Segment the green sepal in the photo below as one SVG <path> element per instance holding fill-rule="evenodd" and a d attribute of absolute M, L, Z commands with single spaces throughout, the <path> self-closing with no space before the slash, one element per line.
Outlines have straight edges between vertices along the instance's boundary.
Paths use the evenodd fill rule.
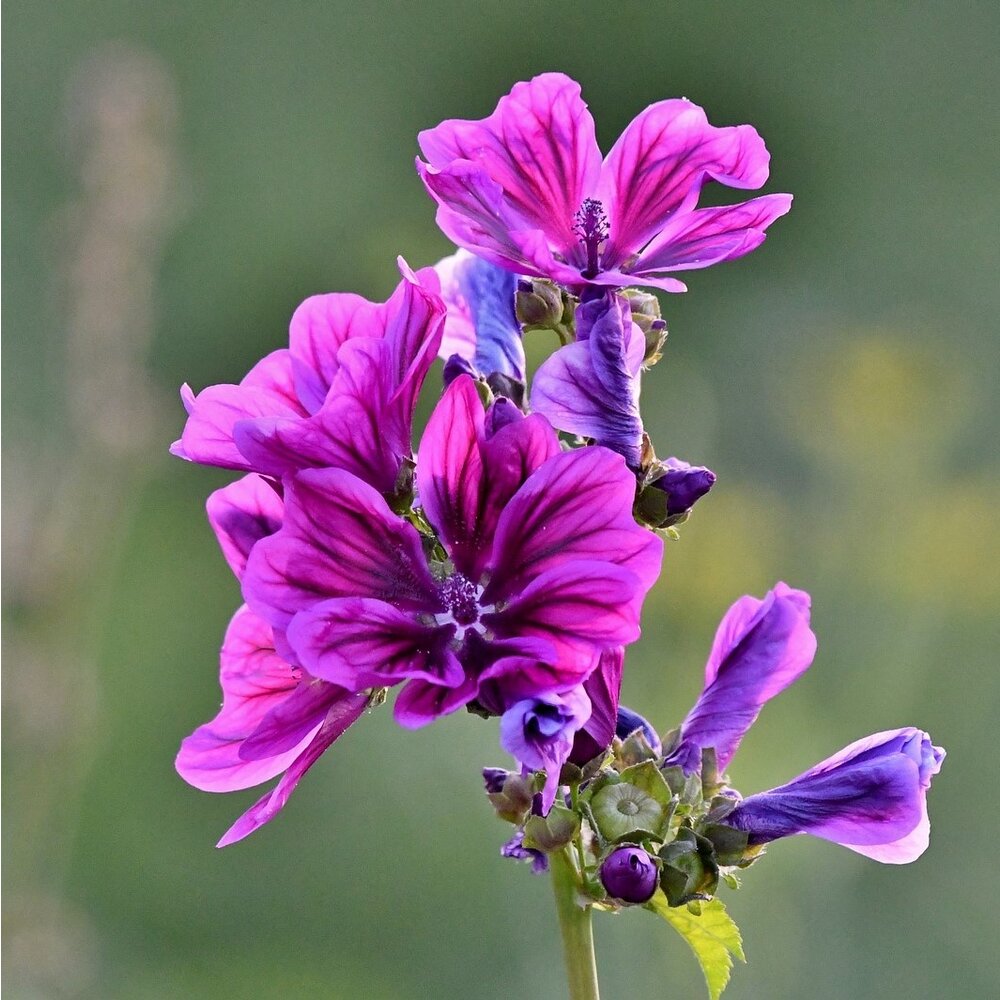
<path fill-rule="evenodd" d="M 720 866 L 732 866 L 740 864 L 743 860 L 746 852 L 748 837 L 747 832 L 722 824 L 710 824 L 700 829 L 702 836 L 706 838 L 712 843 L 716 860 Z"/>
<path fill-rule="evenodd" d="M 640 728 L 628 736 L 622 743 L 617 755 L 619 762 L 626 767 L 632 766 L 647 761 L 654 761 L 659 757 L 650 745 L 644 731 Z"/>
<path fill-rule="evenodd" d="M 523 845 L 528 848 L 533 848 L 549 853 L 561 849 L 574 840 L 580 828 L 581 821 L 578 814 L 560 805 L 554 805 L 547 816 L 530 816 L 525 823 L 524 830 Z"/>
<path fill-rule="evenodd" d="M 656 837 L 663 825 L 666 814 L 664 805 L 644 790 L 625 780 L 612 784 L 606 784 L 593 796 L 590 805 L 596 826 L 603 837 L 609 841 L 617 841 L 625 838 Z"/>
<path fill-rule="evenodd" d="M 530 812 L 534 790 L 532 781 L 516 773 L 511 773 L 505 780 L 501 791 L 497 793 L 489 793 L 488 797 L 500 818 L 516 825 L 521 825 L 525 820 Z"/>
<path fill-rule="evenodd" d="M 723 904 L 717 899 L 701 905 L 701 912 L 696 915 L 686 908 L 672 908 L 663 893 L 658 891 L 645 907 L 659 916 L 672 926 L 688 944 L 700 964 L 708 989 L 710 1000 L 718 1000 L 729 981 L 734 957 L 742 962 L 746 962 L 739 930 L 728 914 Z"/>
<path fill-rule="evenodd" d="M 620 776 L 622 781 L 626 782 L 646 793 L 662 805 L 667 806 L 671 801 L 673 793 L 660 771 L 652 760 L 648 760 L 628 767 L 621 771 Z"/>
<path fill-rule="evenodd" d="M 715 858 L 712 842 L 688 829 L 681 829 L 674 841 L 663 846 L 658 853 L 663 863 L 660 874 L 660 885 L 671 907 L 677 907 L 695 900 L 711 899 L 718 887 L 719 877 L 719 866 Z"/>

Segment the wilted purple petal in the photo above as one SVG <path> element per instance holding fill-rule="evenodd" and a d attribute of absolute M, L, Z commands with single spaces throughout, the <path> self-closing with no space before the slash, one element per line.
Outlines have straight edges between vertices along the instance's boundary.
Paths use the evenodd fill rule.
<path fill-rule="evenodd" d="M 816 651 L 816 638 L 809 625 L 810 599 L 807 593 L 779 583 L 760 600 L 747 595 L 736 602 L 720 623 L 707 664 L 704 689 L 682 725 L 679 745 L 670 760 L 692 771 L 700 767 L 702 749 L 714 748 L 720 769 L 727 766 L 764 703 L 791 684 L 810 666 Z"/>
<path fill-rule="evenodd" d="M 616 734 L 618 710 L 624 660 L 624 650 L 619 647 L 602 653 L 598 666 L 585 681 L 584 688 L 591 702 L 592 709 L 591 714 L 584 726 L 577 734 L 570 759 L 574 763 L 583 764 L 591 760 L 610 746 L 613 738 Z"/>
<path fill-rule="evenodd" d="M 639 412 L 639 373 L 645 345 L 641 330 L 632 321 L 627 301 L 623 297 L 610 293 L 581 304 L 577 311 L 577 325 L 586 335 L 576 342 L 560 348 L 541 365 L 532 383 L 531 406 L 559 429 L 588 438 L 623 455 L 631 467 L 638 468 L 641 456 L 643 427 Z"/>
<path fill-rule="evenodd" d="M 941 748 L 933 746 L 927 733 L 911 727 L 884 732 L 859 740 L 785 785 L 744 799 L 724 822 L 750 834 L 750 844 L 765 843 L 785 836 L 806 833 L 829 840 L 874 859 L 887 863 L 907 863 L 916 859 L 926 849 L 930 835 L 925 798 L 933 776 L 938 773 L 945 754 Z"/>
<path fill-rule="evenodd" d="M 549 868 L 547 857 L 543 851 L 523 847 L 523 831 L 517 831 L 514 836 L 501 847 L 501 857 L 522 861 L 531 861 L 533 874 L 545 874 Z"/>
<path fill-rule="evenodd" d="M 524 766 L 533 770 L 546 770 L 546 782 L 542 794 L 542 814 L 547 814 L 553 804 L 558 787 L 561 768 L 568 758 L 573 745 L 574 736 L 590 715 L 590 702 L 582 686 L 562 694 L 550 694 L 516 703 L 502 716 L 500 724 L 500 741 L 502 746 Z"/>

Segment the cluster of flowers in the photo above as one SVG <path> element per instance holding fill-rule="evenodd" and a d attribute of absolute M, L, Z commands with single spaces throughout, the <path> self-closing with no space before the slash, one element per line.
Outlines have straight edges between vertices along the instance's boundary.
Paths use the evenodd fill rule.
<path fill-rule="evenodd" d="M 240 471 L 243 477 L 209 497 L 208 516 L 246 601 L 231 620 L 221 654 L 222 710 L 183 742 L 176 767 L 192 786 L 226 792 L 282 777 L 222 838 L 220 846 L 238 841 L 274 817 L 318 757 L 396 684 L 395 718 L 402 726 L 419 727 L 461 708 L 500 719 L 500 742 L 518 761 L 518 771 L 487 771 L 487 788 L 501 814 L 519 827 L 505 853 L 537 860 L 575 839 L 594 898 L 644 903 L 660 885 L 673 905 L 712 895 L 720 870 L 749 863 L 769 840 L 807 831 L 883 861 L 911 861 L 927 844 L 926 790 L 944 755 L 919 730 L 903 729 L 863 739 L 785 786 L 741 800 L 721 774 L 763 704 L 807 669 L 814 653 L 807 595 L 780 584 L 762 600 L 744 596 L 723 619 L 708 663 L 704 693 L 681 727 L 662 742 L 641 718 L 618 704 L 625 648 L 638 638 L 642 600 L 659 575 L 663 544 L 716 479 L 707 468 L 656 457 L 638 412 L 641 376 L 658 359 L 666 334 L 656 298 L 636 286 L 685 291 L 673 273 L 740 257 L 762 243 L 767 226 L 790 208 L 790 195 L 774 194 L 723 207 L 697 208 L 700 191 L 709 180 L 738 189 L 759 189 L 768 177 L 769 153 L 752 126 L 713 128 L 700 108 L 685 99 L 660 102 L 641 112 L 603 159 L 578 84 L 558 73 L 517 84 L 486 120 L 449 120 L 421 134 L 417 171 L 438 206 L 437 224 L 460 249 L 453 257 L 415 273 L 401 261 L 402 281 L 384 305 L 343 293 L 312 296 L 292 316 L 289 347 L 265 356 L 239 384 L 181 391 L 189 417 L 173 453 L 188 460 Z M 445 388 L 413 453 L 412 428 L 417 395 L 437 357 L 443 359 Z M 523 335 L 550 330 L 562 341 L 527 384 Z"/>

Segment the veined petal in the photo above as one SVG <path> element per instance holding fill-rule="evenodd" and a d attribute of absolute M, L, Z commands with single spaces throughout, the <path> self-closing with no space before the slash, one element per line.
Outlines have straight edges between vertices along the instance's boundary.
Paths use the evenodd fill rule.
<path fill-rule="evenodd" d="M 420 538 L 415 529 L 392 512 L 380 494 L 357 477 L 338 469 L 306 470 L 286 481 L 285 522 L 281 530 L 253 546 L 242 585 L 248 603 L 277 628 L 286 629 L 294 614 L 330 597 L 371 597 L 407 609 L 433 612 L 440 609 L 436 588 L 423 556 Z"/>
<path fill-rule="evenodd" d="M 394 707 L 394 719 L 400 726 L 410 729 L 416 729 L 435 721 L 444 715 L 449 714 L 463 707 L 475 698 L 478 685 L 476 678 L 467 675 L 465 679 L 458 687 L 450 687 L 439 684 L 434 684 L 422 679 L 412 679 L 404 685 L 396 699 Z"/>
<path fill-rule="evenodd" d="M 384 601 L 354 597 L 323 601 L 297 614 L 289 625 L 287 636 L 301 663 L 311 674 L 351 690 L 393 685 L 405 679 L 418 678 L 451 687 L 458 686 L 464 678 L 464 671 L 447 644 L 455 633 L 452 626 L 428 626 Z"/>
<path fill-rule="evenodd" d="M 319 679 L 304 678 L 288 698 L 273 706 L 239 748 L 240 759 L 248 761 L 266 759 L 300 746 L 305 739 L 314 735 L 322 724 L 330 707 L 343 697 L 344 689 Z"/>
<path fill-rule="evenodd" d="M 258 475 L 250 474 L 212 493 L 206 503 L 207 515 L 225 558 L 238 579 L 242 578 L 249 552 L 257 541 L 274 533 L 280 528 L 283 520 L 284 503 L 274 487 Z"/>
<path fill-rule="evenodd" d="M 383 338 L 387 317 L 386 307 L 352 293 L 328 293 L 309 297 L 296 308 L 290 323 L 290 352 L 298 397 L 309 413 L 315 413 L 322 405 L 339 369 L 337 357 L 340 346 L 353 337 Z"/>
<path fill-rule="evenodd" d="M 223 692 L 223 704 L 215 719 L 199 728 L 182 742 L 175 766 L 182 778 L 194 787 L 207 791 L 232 791 L 257 785 L 283 771 L 298 755 L 312 737 L 312 732 L 300 735 L 298 744 L 267 759 L 246 760 L 239 755 L 240 747 L 270 711 L 290 698 L 300 683 L 300 672 L 276 654 L 270 625 L 243 605 L 236 613 L 227 630 L 220 657 L 220 682 Z"/>
<path fill-rule="evenodd" d="M 770 157 L 759 134 L 749 125 L 719 128 L 710 125 L 703 110 L 688 100 L 678 99 L 659 102 L 646 108 L 628 126 L 605 159 L 602 170 L 599 196 L 607 207 L 610 220 L 610 237 L 601 258 L 606 267 L 613 268 L 637 252 L 666 225 L 671 216 L 681 209 L 691 209 L 705 180 L 712 179 L 731 187 L 757 189 L 767 180 Z"/>
<path fill-rule="evenodd" d="M 585 671 L 584 677 L 596 666 L 597 654 L 603 650 L 633 642 L 639 635 L 639 613 L 645 592 L 634 573 L 623 567 L 607 561 L 587 561 L 580 559 L 549 568 L 534 579 L 502 610 L 484 616 L 483 622 L 500 637 L 539 636 L 555 643 L 558 648 L 564 645 L 594 649 L 594 659 Z"/>
<path fill-rule="evenodd" d="M 673 215 L 665 227 L 643 251 L 631 268 L 636 275 L 701 268 L 742 256 L 757 248 L 765 240 L 765 231 L 771 223 L 789 211 L 793 196 L 786 194 L 772 194 L 735 205 L 701 209 Z"/>
<path fill-rule="evenodd" d="M 433 167 L 443 169 L 456 160 L 471 161 L 481 166 L 502 191 L 506 202 L 524 222 L 516 228 L 542 230 L 558 250 L 571 246 L 577 241 L 572 230 L 574 213 L 596 184 L 600 173 L 600 154 L 596 143 L 593 119 L 581 97 L 579 84 L 560 73 L 547 73 L 515 85 L 509 94 L 501 99 L 493 115 L 480 121 L 449 120 L 432 129 L 421 132 L 418 138 L 422 152 Z"/>
<path fill-rule="evenodd" d="M 591 714 L 584 726 L 576 735 L 571 757 L 573 763 L 584 764 L 609 747 L 616 732 L 620 693 L 624 660 L 624 648 L 616 647 L 602 653 L 598 666 L 585 681 L 584 688 L 590 699 L 592 708 Z"/>
<path fill-rule="evenodd" d="M 532 474 L 507 505 L 499 520 L 490 562 L 493 575 L 483 599 L 488 603 L 510 598 L 542 572 L 571 560 L 605 560 L 625 567 L 637 577 L 637 589 L 644 595 L 658 575 L 663 543 L 656 535 L 638 526 L 631 515 L 636 481 L 621 457 L 602 447 L 592 447 L 555 455 Z"/>
<path fill-rule="evenodd" d="M 345 691 L 341 700 L 330 708 L 321 727 L 308 745 L 291 764 L 274 789 L 255 803 L 227 832 L 219 842 L 217 847 L 224 847 L 241 840 L 271 820 L 284 806 L 300 780 L 322 754 L 334 742 L 360 717 L 368 703 L 368 696 L 364 694 L 352 694 Z"/>
<path fill-rule="evenodd" d="M 234 427 L 239 421 L 264 417 L 300 417 L 305 412 L 291 391 L 291 365 L 289 351 L 274 351 L 258 363 L 239 385 L 221 384 L 208 387 L 196 395 L 185 385 L 181 393 L 189 416 L 181 436 L 171 447 L 171 453 L 190 461 L 245 471 L 255 471 L 233 441 Z"/>
<path fill-rule="evenodd" d="M 792 683 L 811 665 L 816 649 L 816 638 L 810 627 L 810 599 L 807 593 L 780 583 L 761 600 L 746 595 L 732 606 L 720 624 L 706 667 L 705 688 L 682 725 L 680 741 L 673 760 L 690 771 L 700 767 L 702 749 L 714 747 L 720 769 L 727 766 L 765 703 Z"/>
<path fill-rule="evenodd" d="M 785 785 L 744 799 L 724 822 L 749 833 L 751 844 L 765 843 L 784 836 L 808 833 L 836 843 L 885 863 L 905 863 L 915 860 L 927 847 L 929 828 L 926 807 L 926 793 L 945 756 L 943 749 L 933 746 L 926 733 L 911 727 L 879 733 L 858 741 Z"/>

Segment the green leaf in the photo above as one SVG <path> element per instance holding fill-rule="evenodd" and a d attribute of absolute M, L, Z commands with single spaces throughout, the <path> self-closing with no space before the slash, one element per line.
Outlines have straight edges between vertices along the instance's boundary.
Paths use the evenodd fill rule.
<path fill-rule="evenodd" d="M 724 906 L 718 899 L 702 904 L 700 915 L 694 915 L 686 907 L 670 908 L 662 891 L 658 891 L 646 906 L 674 927 L 690 946 L 701 966 L 709 992 L 710 1000 L 718 1000 L 729 981 L 733 956 L 745 963 L 745 957 L 739 930 L 726 911 Z"/>

